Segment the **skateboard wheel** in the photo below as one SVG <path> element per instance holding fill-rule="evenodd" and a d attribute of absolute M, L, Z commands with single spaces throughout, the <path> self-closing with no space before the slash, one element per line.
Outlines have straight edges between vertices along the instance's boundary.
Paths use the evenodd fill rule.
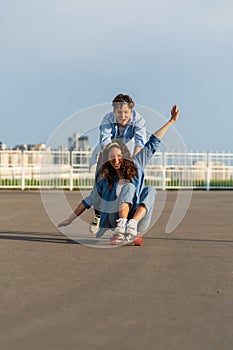
<path fill-rule="evenodd" d="M 134 239 L 134 245 L 137 246 L 142 246 L 142 237 L 143 236 L 139 235 Z"/>

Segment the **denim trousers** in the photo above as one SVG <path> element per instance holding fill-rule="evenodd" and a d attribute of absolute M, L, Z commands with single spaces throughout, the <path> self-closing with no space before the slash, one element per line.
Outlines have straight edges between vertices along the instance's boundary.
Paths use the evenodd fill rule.
<path fill-rule="evenodd" d="M 148 187 L 144 187 L 140 195 L 138 206 L 142 203 L 146 209 L 146 214 L 143 219 L 139 222 L 138 227 L 138 232 L 142 233 L 148 228 L 150 224 L 153 211 L 156 194 L 156 190 L 153 187 L 149 186 Z M 116 220 L 119 219 L 119 209 L 120 203 L 128 203 L 132 205 L 135 193 L 135 186 L 131 183 L 126 183 L 122 188 L 120 193 L 118 197 L 111 206 L 110 213 L 109 211 L 108 217 L 111 227 L 116 227 Z M 128 218 L 129 219 L 133 218 L 133 216 L 137 208 L 134 207 L 133 210 L 130 210 Z"/>

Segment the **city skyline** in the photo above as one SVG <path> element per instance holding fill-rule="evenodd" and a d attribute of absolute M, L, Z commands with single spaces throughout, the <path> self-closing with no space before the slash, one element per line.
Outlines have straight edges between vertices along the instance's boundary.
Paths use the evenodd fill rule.
<path fill-rule="evenodd" d="M 78 149 L 87 150 L 91 150 L 91 148 L 89 144 L 89 140 L 88 136 L 84 136 L 79 134 L 78 132 L 74 132 L 73 135 L 68 137 L 66 146 L 62 144 L 57 148 L 63 148 L 71 150 L 80 150 Z M 47 145 L 43 142 L 35 144 L 30 144 L 24 143 L 19 145 L 9 146 L 0 141 L 0 151 L 3 150 L 45 150 Z"/>

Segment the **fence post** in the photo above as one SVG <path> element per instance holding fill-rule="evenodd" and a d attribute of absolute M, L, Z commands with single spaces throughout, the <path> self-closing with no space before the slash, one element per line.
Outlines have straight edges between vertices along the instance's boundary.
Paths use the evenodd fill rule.
<path fill-rule="evenodd" d="M 69 159 L 70 169 L 70 183 L 69 190 L 72 191 L 73 191 L 73 162 L 72 151 L 71 149 L 69 153 L 70 161 Z"/>
<path fill-rule="evenodd" d="M 165 191 L 166 189 L 166 166 L 167 162 L 166 155 L 165 153 L 167 152 L 163 152 L 162 155 L 162 190 Z"/>
<path fill-rule="evenodd" d="M 206 175 L 206 190 L 209 191 L 210 189 L 210 167 L 209 156 L 209 152 L 207 155 L 207 160 Z"/>
<path fill-rule="evenodd" d="M 24 156 L 24 152 L 22 149 L 21 154 L 21 190 L 25 190 L 25 167 Z"/>
<path fill-rule="evenodd" d="M 162 190 L 165 191 L 166 189 L 166 168 L 167 167 L 163 166 L 162 171 Z"/>
<path fill-rule="evenodd" d="M 72 191 L 73 191 L 73 168 L 71 164 L 70 169 L 70 183 L 69 190 Z"/>
<path fill-rule="evenodd" d="M 210 189 L 210 173 L 211 171 L 208 165 L 207 168 L 207 179 L 206 190 L 209 191 Z"/>

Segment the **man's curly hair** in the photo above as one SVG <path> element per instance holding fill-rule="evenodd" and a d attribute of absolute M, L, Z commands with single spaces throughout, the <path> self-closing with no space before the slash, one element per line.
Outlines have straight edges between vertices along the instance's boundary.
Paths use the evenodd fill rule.
<path fill-rule="evenodd" d="M 123 178 L 128 180 L 131 182 L 132 178 L 136 178 L 137 176 L 137 168 L 133 161 L 129 150 L 127 146 L 120 141 L 114 141 L 106 147 L 106 148 L 103 152 L 103 158 L 101 170 L 101 175 L 107 179 L 109 186 L 110 191 L 113 187 L 114 181 L 114 176 L 116 175 L 116 171 L 112 166 L 110 162 L 108 157 L 110 149 L 114 147 L 116 147 L 120 149 L 122 154 L 122 163 L 120 169 L 122 173 Z"/>

